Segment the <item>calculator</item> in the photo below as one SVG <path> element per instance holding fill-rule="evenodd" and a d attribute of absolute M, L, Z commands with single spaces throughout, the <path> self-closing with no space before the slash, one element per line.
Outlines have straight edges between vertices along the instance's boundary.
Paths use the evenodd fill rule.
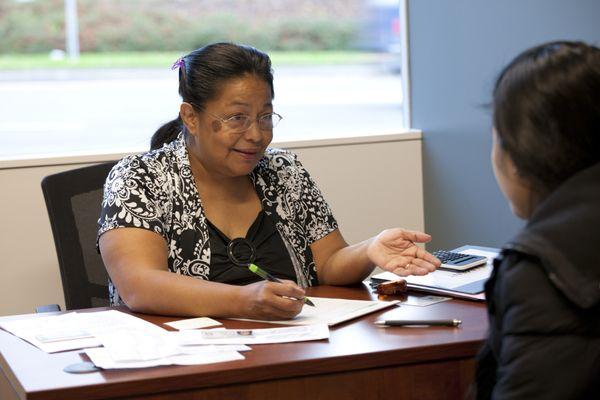
<path fill-rule="evenodd" d="M 458 271 L 464 271 L 483 265 L 487 263 L 487 258 L 483 256 L 478 256 L 461 253 L 440 250 L 432 253 L 435 256 L 441 260 L 442 264 L 439 268 L 444 269 Z"/>

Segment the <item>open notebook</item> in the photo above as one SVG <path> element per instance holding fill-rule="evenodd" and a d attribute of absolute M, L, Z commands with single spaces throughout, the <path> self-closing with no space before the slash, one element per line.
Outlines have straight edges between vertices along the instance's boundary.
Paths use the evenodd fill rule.
<path fill-rule="evenodd" d="M 331 326 L 386 308 L 390 307 L 400 302 L 398 301 L 379 301 L 351 300 L 332 298 L 326 298 L 310 296 L 310 300 L 315 304 L 316 307 L 304 306 L 300 314 L 291 320 L 283 320 L 273 321 L 259 320 L 258 322 L 272 323 L 290 325 L 304 325 L 324 323 Z M 242 319 L 249 321 L 258 321 L 256 320 Z"/>

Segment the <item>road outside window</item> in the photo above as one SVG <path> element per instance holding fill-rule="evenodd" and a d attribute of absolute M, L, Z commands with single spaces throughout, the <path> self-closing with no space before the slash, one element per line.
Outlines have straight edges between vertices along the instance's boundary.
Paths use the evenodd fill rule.
<path fill-rule="evenodd" d="M 403 131 L 399 1 L 347 0 L 292 0 L 271 1 L 231 0 L 226 1 L 194 0 L 163 1 L 153 0 L 0 0 L 0 101 L 0 158 L 93 153 L 140 151 L 148 149 L 150 136 L 161 124 L 175 117 L 180 101 L 177 91 L 177 73 L 169 68 L 179 56 L 205 44 L 217 41 L 233 41 L 252 45 L 271 54 L 275 75 L 275 110 L 285 118 L 275 129 L 275 142 L 393 133 Z M 67 2 L 75 5 L 79 56 L 67 44 L 65 9 Z"/>

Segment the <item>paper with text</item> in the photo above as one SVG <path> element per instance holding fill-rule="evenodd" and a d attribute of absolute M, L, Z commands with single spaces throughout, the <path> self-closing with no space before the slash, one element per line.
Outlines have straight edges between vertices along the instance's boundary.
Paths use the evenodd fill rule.
<path fill-rule="evenodd" d="M 115 310 L 82 313 L 75 312 L 45 317 L 36 316 L 0 322 L 1 328 L 25 340 L 44 351 L 50 353 L 99 346 L 103 344 L 95 337 L 101 333 L 121 330 L 139 330 L 153 332 L 165 332 L 167 331 L 153 324 L 131 315 Z"/>
<path fill-rule="evenodd" d="M 184 331 L 177 332 L 140 330 L 118 330 L 100 333 L 97 337 L 104 347 L 87 353 L 96 358 L 92 359 L 96 365 L 103 368 L 138 368 L 173 364 L 182 365 L 203 364 L 231 359 L 241 359 L 238 355 L 232 354 L 241 351 L 247 351 L 251 349 L 244 345 L 219 346 L 211 345 L 196 346 L 182 345 L 181 335 Z M 207 330 L 207 332 L 215 332 L 215 330 Z"/>
<path fill-rule="evenodd" d="M 275 328 L 263 329 L 236 329 L 214 330 L 190 330 L 178 332 L 179 345 L 234 344 L 261 344 L 284 343 L 329 339 L 329 327 L 325 324 L 317 324 L 294 327 Z"/>
<path fill-rule="evenodd" d="M 93 363 L 98 367 L 105 369 L 116 369 L 143 368 L 170 365 L 195 365 L 208 364 L 228 361 L 241 360 L 246 358 L 236 351 L 230 350 L 220 350 L 213 345 L 213 350 L 205 349 L 187 354 L 180 354 L 163 358 L 148 360 L 115 361 L 110 355 L 109 351 L 105 348 L 89 348 L 84 351 Z"/>
<path fill-rule="evenodd" d="M 316 307 L 304 306 L 299 314 L 294 319 L 288 320 L 279 320 L 275 321 L 261 320 L 258 322 L 272 323 L 290 325 L 301 325 L 318 324 L 323 323 L 332 326 L 394 305 L 399 303 L 399 300 L 391 301 L 346 300 L 348 299 L 329 298 L 315 297 L 309 297 Z"/>

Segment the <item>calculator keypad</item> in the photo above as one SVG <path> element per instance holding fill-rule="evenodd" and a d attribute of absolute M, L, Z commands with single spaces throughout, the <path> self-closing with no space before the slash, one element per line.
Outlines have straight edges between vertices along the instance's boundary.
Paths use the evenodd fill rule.
<path fill-rule="evenodd" d="M 437 251 L 432 254 L 437 257 L 442 263 L 447 264 L 458 261 L 465 258 L 469 257 L 473 257 L 472 256 L 465 254 L 446 251 L 441 250 L 443 251 Z"/>

